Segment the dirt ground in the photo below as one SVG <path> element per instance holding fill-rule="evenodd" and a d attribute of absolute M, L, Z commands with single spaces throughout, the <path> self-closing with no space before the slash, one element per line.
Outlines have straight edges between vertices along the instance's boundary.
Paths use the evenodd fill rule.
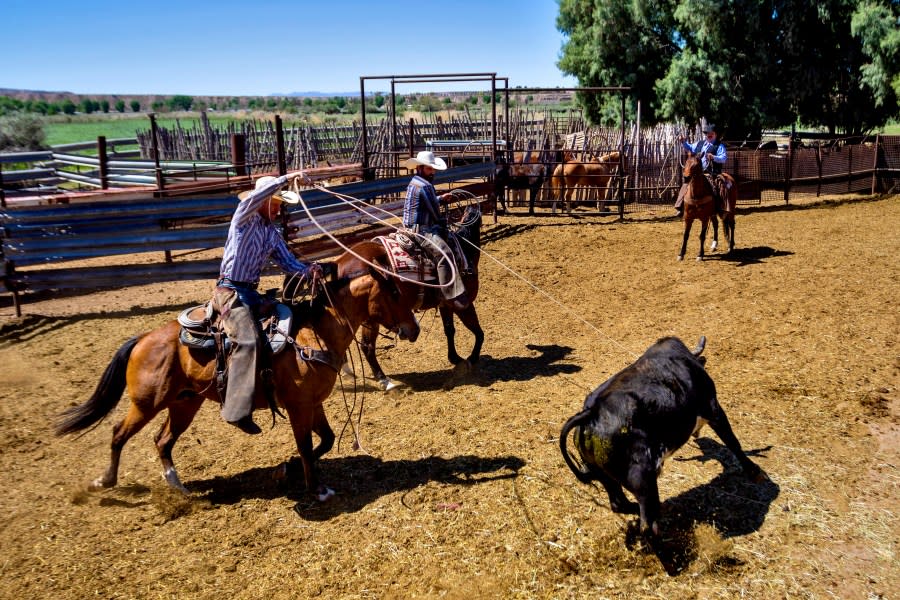
<path fill-rule="evenodd" d="M 191 282 L 31 300 L 18 320 L 6 295 L 0 302 L 0 592 L 2 598 L 669 598 L 896 598 L 900 585 L 898 562 L 898 405 L 900 381 L 900 196 L 741 211 L 737 218 L 737 252 L 695 263 L 696 235 L 683 262 L 675 262 L 682 226 L 673 219 L 556 218 L 486 220 L 478 309 L 487 335 L 483 360 L 474 372 L 454 374 L 446 363 L 442 330 L 433 312 L 422 315 L 423 335 L 416 344 L 382 342 L 382 365 L 406 387 L 386 395 L 370 386 L 356 394 L 350 381 L 327 401 L 328 416 L 342 440 L 321 462 L 322 477 L 338 494 L 327 504 L 311 503 L 296 479 L 286 484 L 277 480 L 278 465 L 296 454 L 289 426 L 282 419 L 260 436 L 248 437 L 220 422 L 216 405 L 206 405 L 176 448 L 175 460 L 190 497 L 166 489 L 152 440 L 161 418 L 126 445 L 117 489 L 88 493 L 87 486 L 107 465 L 111 424 L 125 412 L 126 397 L 103 424 L 79 438 L 54 438 L 52 416 L 89 396 L 113 353 L 129 336 L 161 325 L 184 307 L 206 299 L 212 282 Z M 709 369 L 737 436 L 772 481 L 755 485 L 742 477 L 736 461 L 708 428 L 673 456 L 660 476 L 663 540 L 652 548 L 633 535 L 633 518 L 611 514 L 603 489 L 580 485 L 562 461 L 557 441 L 562 422 L 579 410 L 587 393 L 665 334 L 679 336 L 691 347 L 705 334 Z M 458 343 L 467 351 L 472 338 L 461 332 Z M 352 428 L 359 431 L 361 450 L 353 449 Z"/>

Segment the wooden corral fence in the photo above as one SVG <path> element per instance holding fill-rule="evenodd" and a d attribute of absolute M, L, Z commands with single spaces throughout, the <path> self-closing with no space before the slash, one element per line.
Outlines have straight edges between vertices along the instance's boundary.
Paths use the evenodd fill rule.
<path fill-rule="evenodd" d="M 13 297 L 17 316 L 21 314 L 22 293 L 51 290 L 118 287 L 151 283 L 197 279 L 215 279 L 221 259 L 198 259 L 196 250 L 220 248 L 224 245 L 231 216 L 237 203 L 235 194 L 181 198 L 108 199 L 104 201 L 0 208 L 0 246 L 4 268 L 0 280 Z M 404 203 L 396 198 L 407 187 L 409 176 L 392 179 L 335 186 L 332 190 L 371 203 L 367 214 L 324 191 L 313 189 L 302 193 L 305 202 L 320 225 L 346 244 L 386 232 L 390 226 L 382 221 L 397 221 Z M 297 253 L 310 261 L 337 255 L 342 249 L 315 226 L 300 207 L 293 207 L 285 223 L 286 238 Z M 481 163 L 442 171 L 436 179 L 436 184 L 452 189 L 464 188 L 481 195 L 494 168 L 494 163 Z M 144 259 L 133 264 L 71 266 L 70 261 L 138 254 Z M 244 177 L 240 188 L 251 188 L 250 178 Z M 489 210 L 493 204 L 487 202 L 482 208 Z"/>

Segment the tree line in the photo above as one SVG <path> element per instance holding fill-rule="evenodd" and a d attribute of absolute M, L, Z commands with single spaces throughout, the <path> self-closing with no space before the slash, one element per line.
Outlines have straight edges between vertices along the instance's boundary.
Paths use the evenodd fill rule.
<path fill-rule="evenodd" d="M 897 117 L 900 85 L 900 0 L 819 0 L 811 3 L 792 0 L 645 0 L 637 3 L 614 0 L 560 0 L 557 27 L 565 36 L 558 66 L 563 72 L 575 76 L 581 86 L 628 86 L 632 88 L 626 109 L 634 119 L 640 99 L 641 119 L 646 123 L 681 121 L 694 122 L 703 116 L 721 127 L 730 139 L 759 139 L 762 130 L 794 124 L 825 129 L 831 134 L 863 135 Z M 578 101 L 595 124 L 616 122 L 621 112 L 620 99 L 597 94 L 579 94 Z"/>
<path fill-rule="evenodd" d="M 75 96 L 53 101 L 37 98 L 22 99 L 7 95 L 0 95 L 0 116 L 16 113 L 36 114 L 46 116 L 103 113 L 136 113 L 146 110 L 157 113 L 189 111 L 223 111 L 254 110 L 292 114 L 316 113 L 333 114 L 360 114 L 360 98 L 352 96 L 333 96 L 311 97 L 287 96 L 199 98 L 187 95 L 175 95 L 143 102 L 135 97 L 128 102 L 118 97 Z M 418 94 L 396 95 L 398 113 L 413 110 L 423 112 L 435 112 L 441 110 L 463 110 L 467 107 L 490 105 L 490 93 L 469 93 L 438 95 L 424 93 Z M 375 93 L 366 99 L 366 108 L 375 112 L 384 111 L 389 97 L 381 93 Z M 526 104 L 534 101 L 532 96 L 517 101 Z"/>

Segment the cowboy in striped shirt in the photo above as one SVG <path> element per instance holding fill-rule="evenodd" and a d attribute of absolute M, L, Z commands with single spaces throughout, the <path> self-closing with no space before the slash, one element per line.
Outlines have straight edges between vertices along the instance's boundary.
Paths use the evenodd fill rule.
<path fill-rule="evenodd" d="M 429 151 L 421 151 L 415 157 L 407 159 L 405 166 L 409 169 L 415 169 L 416 173 L 407 188 L 403 214 L 403 226 L 414 231 L 418 234 L 420 248 L 434 261 L 439 283 L 445 286 L 441 290 L 452 309 L 457 312 L 465 309 L 470 305 L 462 279 L 452 264 L 454 255 L 446 241 L 446 221 L 440 217 L 440 202 L 448 200 L 446 195 L 438 196 L 433 183 L 435 170 L 446 170 L 446 163 Z"/>
<path fill-rule="evenodd" d="M 319 264 L 301 262 L 290 251 L 276 222 L 281 211 L 282 203 L 297 204 L 301 198 L 296 192 L 279 190 L 292 179 L 305 176 L 298 173 L 279 177 L 266 176 L 258 179 L 253 190 L 239 194 L 240 202 L 231 220 L 213 300 L 214 306 L 221 316 L 222 327 L 232 344 L 229 372 L 229 380 L 221 412 L 225 421 L 236 426 L 247 433 L 256 434 L 262 430 L 252 421 L 252 414 L 258 369 L 258 346 L 262 342 L 255 313 L 261 302 L 261 297 L 256 290 L 263 270 L 270 259 L 285 272 L 303 277 L 322 276 L 322 270 Z"/>

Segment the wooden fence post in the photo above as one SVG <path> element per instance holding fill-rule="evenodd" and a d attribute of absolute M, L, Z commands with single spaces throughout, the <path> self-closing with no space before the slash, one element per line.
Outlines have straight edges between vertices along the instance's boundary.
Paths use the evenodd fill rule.
<path fill-rule="evenodd" d="M 244 134 L 232 134 L 231 139 L 231 157 L 232 163 L 235 169 L 236 176 L 247 176 L 246 159 L 246 153 L 245 146 L 246 140 Z"/>
<path fill-rule="evenodd" d="M 880 143 L 880 134 L 877 134 L 876 137 L 874 151 L 873 167 L 871 190 L 871 195 L 875 196 L 877 187 L 877 172 L 879 159 Z"/>
<path fill-rule="evenodd" d="M 109 188 L 108 173 L 108 163 L 106 137 L 104 136 L 97 136 L 97 143 L 98 167 L 99 173 L 100 185 L 101 189 L 105 190 Z"/>
<path fill-rule="evenodd" d="M 279 115 L 275 115 L 276 150 L 278 169 L 278 175 L 285 175 L 287 171 L 286 164 L 286 156 L 282 120 Z"/>
<path fill-rule="evenodd" d="M 792 171 L 793 151 L 793 142 L 791 138 L 788 144 L 788 150 L 786 163 L 785 167 L 784 186 L 783 196 L 785 204 L 789 204 L 789 194 Z"/>
<path fill-rule="evenodd" d="M 852 189 L 852 183 L 853 149 L 853 145 L 848 144 L 848 158 L 847 181 L 847 190 L 849 193 Z"/>
<path fill-rule="evenodd" d="M 151 122 L 151 141 L 155 166 L 155 171 L 157 186 L 159 191 L 164 190 L 164 180 L 162 171 L 160 165 L 160 156 L 158 138 L 158 126 L 155 118 L 155 114 L 151 113 L 148 115 Z"/>

